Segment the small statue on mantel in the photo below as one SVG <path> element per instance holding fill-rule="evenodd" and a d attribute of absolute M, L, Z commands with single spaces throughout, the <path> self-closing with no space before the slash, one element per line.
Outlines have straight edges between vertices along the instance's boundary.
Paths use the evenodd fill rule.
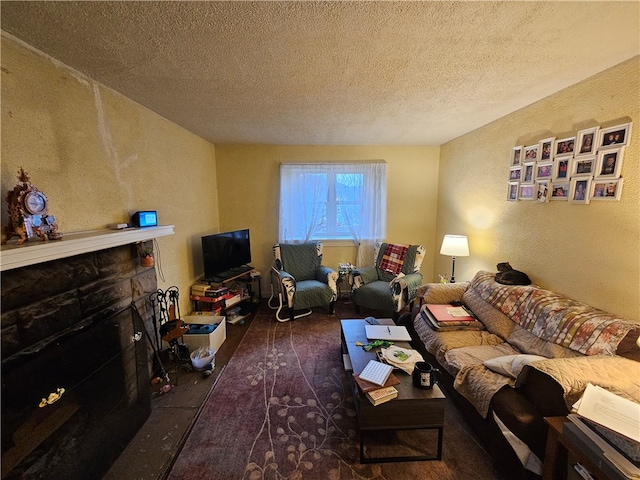
<path fill-rule="evenodd" d="M 62 239 L 62 234 L 57 231 L 58 227 L 54 216 L 48 214 L 48 198 L 32 184 L 27 173 L 21 167 L 18 173 L 18 183 L 13 190 L 9 191 L 6 198 L 9 216 L 8 224 L 4 228 L 5 236 L 2 240 L 2 244 L 6 244 L 8 240 L 15 236 L 19 237 L 17 242 L 18 246 L 36 235 L 41 241 Z"/>

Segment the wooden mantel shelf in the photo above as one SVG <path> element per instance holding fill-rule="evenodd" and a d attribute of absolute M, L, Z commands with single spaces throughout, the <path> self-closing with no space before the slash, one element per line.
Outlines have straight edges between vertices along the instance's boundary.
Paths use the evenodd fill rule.
<path fill-rule="evenodd" d="M 70 233 L 64 233 L 62 240 L 46 241 L 41 241 L 33 239 L 21 245 L 9 242 L 7 245 L 3 245 L 0 252 L 0 271 L 8 270 L 50 261 L 123 245 L 145 241 L 160 237 L 174 234 L 174 225 L 139 228 L 129 228 L 121 230 L 100 230 Z"/>

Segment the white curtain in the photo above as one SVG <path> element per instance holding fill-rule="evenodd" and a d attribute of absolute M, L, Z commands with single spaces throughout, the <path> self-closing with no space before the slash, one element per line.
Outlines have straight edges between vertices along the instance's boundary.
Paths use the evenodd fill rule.
<path fill-rule="evenodd" d="M 386 164 L 382 161 L 370 162 L 314 164 L 280 164 L 280 197 L 279 242 L 305 242 L 311 240 L 326 217 L 327 198 L 331 194 L 343 200 L 355 195 L 356 207 L 343 208 L 341 218 L 346 222 L 351 239 L 358 248 L 356 262 L 358 266 L 373 264 L 373 253 L 376 243 L 382 241 L 386 235 Z M 332 192 L 327 180 L 327 174 L 359 174 L 363 183 L 360 189 L 348 188 L 340 182 L 335 183 L 336 192 Z"/>
<path fill-rule="evenodd" d="M 387 202 L 386 173 L 386 164 L 381 162 L 358 164 L 358 173 L 363 173 L 363 183 L 361 210 L 349 216 L 349 209 L 345 210 L 345 215 L 354 243 L 357 247 L 356 266 L 371 266 L 374 262 L 375 246 L 386 237 L 386 206 Z M 338 196 L 341 196 L 340 188 L 345 186 L 338 184 Z"/>
<path fill-rule="evenodd" d="M 324 213 L 322 208 L 327 199 L 326 171 L 321 164 L 280 164 L 280 196 L 279 219 L 279 242 L 299 243 L 308 242 L 311 238 L 322 220 Z"/>

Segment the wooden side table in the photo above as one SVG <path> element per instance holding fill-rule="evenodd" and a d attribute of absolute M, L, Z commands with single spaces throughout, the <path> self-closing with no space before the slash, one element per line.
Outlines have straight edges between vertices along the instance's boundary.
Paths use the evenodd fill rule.
<path fill-rule="evenodd" d="M 563 425 L 571 421 L 565 417 L 546 417 L 545 421 L 549 425 L 543 470 L 542 480 L 555 480 L 566 479 L 568 474 L 568 460 L 570 456 L 583 465 L 594 476 L 599 480 L 611 478 L 604 473 L 598 465 L 598 459 L 588 456 L 573 443 L 573 441 L 563 434 Z"/>

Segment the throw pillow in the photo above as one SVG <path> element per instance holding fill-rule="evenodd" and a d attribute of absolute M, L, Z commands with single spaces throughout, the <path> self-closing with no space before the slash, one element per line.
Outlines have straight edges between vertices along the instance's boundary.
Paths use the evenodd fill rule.
<path fill-rule="evenodd" d="M 546 357 L 528 354 L 521 354 L 517 355 L 511 355 L 499 357 L 485 361 L 484 363 L 485 367 L 497 373 L 516 379 L 523 368 L 533 362 L 541 360 L 546 360 Z"/>
<path fill-rule="evenodd" d="M 380 262 L 379 268 L 384 271 L 396 275 L 401 273 L 409 245 L 391 244 L 387 244 L 387 245 Z"/>

